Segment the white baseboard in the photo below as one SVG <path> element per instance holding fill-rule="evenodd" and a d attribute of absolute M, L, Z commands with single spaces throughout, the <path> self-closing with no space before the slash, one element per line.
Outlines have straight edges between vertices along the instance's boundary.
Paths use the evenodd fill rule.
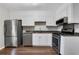
<path fill-rule="evenodd" d="M 6 47 L 1 47 L 0 50 L 4 49 Z"/>

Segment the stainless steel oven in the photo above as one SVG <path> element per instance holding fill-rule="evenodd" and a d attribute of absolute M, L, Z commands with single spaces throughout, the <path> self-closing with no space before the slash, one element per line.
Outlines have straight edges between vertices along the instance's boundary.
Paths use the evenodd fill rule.
<path fill-rule="evenodd" d="M 59 37 L 61 37 L 59 33 L 53 33 L 53 47 L 59 55 L 60 53 L 60 44 L 61 38 Z"/>

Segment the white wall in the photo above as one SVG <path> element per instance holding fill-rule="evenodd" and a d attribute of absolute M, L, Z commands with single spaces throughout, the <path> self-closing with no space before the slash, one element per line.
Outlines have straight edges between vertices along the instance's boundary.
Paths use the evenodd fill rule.
<path fill-rule="evenodd" d="M 8 10 L 7 10 L 1 6 L 0 7 L 0 49 L 4 47 L 4 20 L 7 19 L 8 19 Z"/>
<path fill-rule="evenodd" d="M 11 11 L 9 15 L 10 15 L 10 19 L 22 19 L 22 24 L 25 25 L 34 25 L 34 21 L 46 21 L 47 23 L 47 25 L 55 25 L 55 22 L 54 17 L 55 13 L 52 11 L 38 10 L 32 10 L 26 11 L 28 10 L 24 11 Z"/>

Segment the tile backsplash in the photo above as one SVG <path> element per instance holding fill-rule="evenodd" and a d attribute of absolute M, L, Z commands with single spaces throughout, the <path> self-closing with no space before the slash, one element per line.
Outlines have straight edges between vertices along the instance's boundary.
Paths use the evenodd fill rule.
<path fill-rule="evenodd" d="M 43 30 L 47 30 L 47 29 L 46 25 L 38 25 L 36 26 L 35 26 L 34 30 L 41 30 L 39 31 Z"/>

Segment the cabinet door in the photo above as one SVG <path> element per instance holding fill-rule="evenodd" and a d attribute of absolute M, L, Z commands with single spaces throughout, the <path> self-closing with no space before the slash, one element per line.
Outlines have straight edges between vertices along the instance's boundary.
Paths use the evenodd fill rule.
<path fill-rule="evenodd" d="M 52 47 L 52 33 L 48 33 L 50 34 L 47 34 L 46 38 L 47 37 L 48 44 L 47 45 L 51 47 Z"/>
<path fill-rule="evenodd" d="M 35 34 L 34 32 L 33 37 L 33 46 L 52 46 L 52 34 L 50 33 L 37 33 Z"/>
<path fill-rule="evenodd" d="M 42 33 L 44 34 L 40 34 L 40 37 L 39 42 L 40 46 L 52 46 L 52 34 L 50 33 L 51 34 L 47 33 Z"/>
<path fill-rule="evenodd" d="M 45 34 L 40 34 L 39 43 L 40 41 L 39 45 L 40 43 L 40 46 L 48 46 L 47 34 L 43 33 Z"/>
<path fill-rule="evenodd" d="M 79 55 L 79 37 L 77 36 L 61 36 L 61 40 L 60 53 L 63 55 Z"/>
<path fill-rule="evenodd" d="M 39 34 L 33 34 L 32 39 L 33 37 L 32 44 L 34 46 L 39 46 Z"/>

